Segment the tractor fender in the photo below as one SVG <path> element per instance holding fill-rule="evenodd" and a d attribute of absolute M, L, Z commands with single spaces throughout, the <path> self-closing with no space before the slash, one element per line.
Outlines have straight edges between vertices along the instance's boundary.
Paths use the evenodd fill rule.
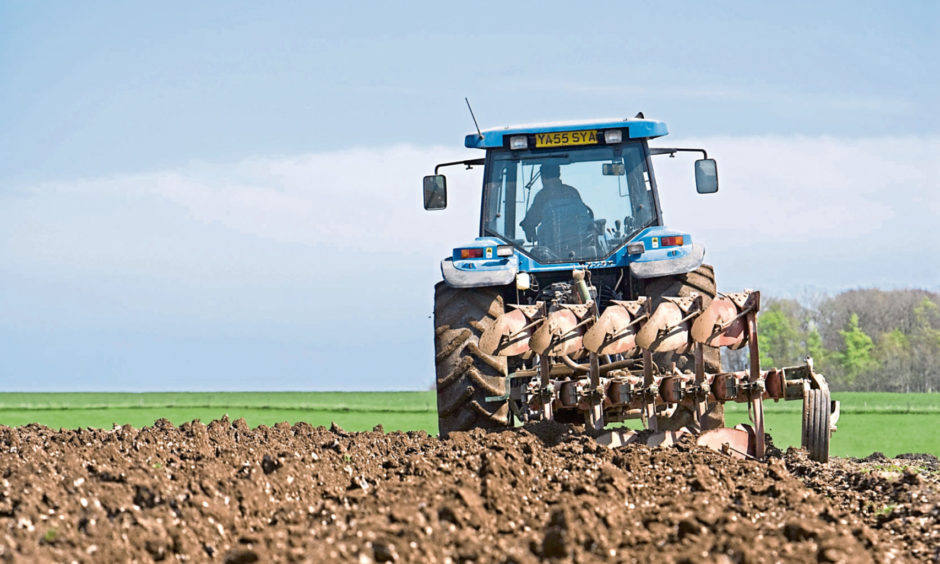
<path fill-rule="evenodd" d="M 633 276 L 642 279 L 669 276 L 690 272 L 702 265 L 705 253 L 704 245 L 692 244 L 690 249 L 674 257 L 663 254 L 661 259 L 657 256 L 651 257 L 646 260 L 630 263 L 630 269 Z M 643 257 L 648 257 L 654 253 L 646 252 Z"/>
<path fill-rule="evenodd" d="M 484 261 L 476 260 L 466 260 L 454 261 L 451 256 L 441 261 L 441 269 L 444 280 L 448 285 L 454 288 L 469 288 L 499 286 L 507 285 L 513 282 L 519 270 L 518 259 L 515 255 L 497 260 Z"/>

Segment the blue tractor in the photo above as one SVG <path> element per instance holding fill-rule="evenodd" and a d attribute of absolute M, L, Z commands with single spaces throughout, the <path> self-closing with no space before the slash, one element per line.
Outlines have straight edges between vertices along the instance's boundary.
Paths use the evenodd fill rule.
<path fill-rule="evenodd" d="M 757 357 L 755 316 L 759 307 L 759 293 L 717 294 L 713 267 L 704 263 L 705 250 L 690 234 L 664 226 L 652 157 L 686 151 L 702 153 L 694 166 L 696 189 L 702 195 L 718 191 L 717 163 L 702 149 L 649 147 L 649 140 L 668 134 L 666 124 L 638 115 L 634 118 L 516 126 L 477 131 L 466 136 L 465 147 L 485 150 L 485 157 L 439 164 L 423 184 L 424 207 L 430 211 L 447 207 L 447 184 L 439 169 L 449 166 L 485 167 L 478 238 L 457 248 L 440 263 L 443 279 L 435 288 L 435 354 L 439 429 L 442 435 L 476 428 L 495 429 L 523 422 L 549 419 L 586 425 L 604 443 L 614 445 L 641 440 L 656 444 L 670 443 L 686 432 L 697 436 L 701 443 L 745 456 L 764 456 L 762 399 L 804 399 L 804 442 L 816 459 L 827 458 L 833 410 L 825 380 L 808 365 L 762 372 Z M 754 425 L 739 429 L 724 429 L 723 402 L 753 402 Z M 721 371 L 720 347 L 740 348 L 751 342 L 751 369 L 735 373 Z M 605 431 L 608 423 L 640 418 L 647 431 Z"/>

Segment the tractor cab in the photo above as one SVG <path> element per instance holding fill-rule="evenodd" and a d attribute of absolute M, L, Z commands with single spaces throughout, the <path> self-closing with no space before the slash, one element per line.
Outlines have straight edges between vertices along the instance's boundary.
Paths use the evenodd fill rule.
<path fill-rule="evenodd" d="M 494 149 L 489 152 L 489 162 L 485 172 L 482 221 L 482 235 L 497 237 L 511 244 L 518 250 L 542 263 L 597 261 L 605 258 L 644 228 L 659 223 L 644 143 L 635 141 L 609 145 L 566 148 L 562 150 L 526 149 L 522 150 Z"/>
<path fill-rule="evenodd" d="M 443 209 L 446 205 L 446 179 L 437 173 L 441 167 L 460 164 L 470 166 L 485 164 L 482 208 L 479 235 L 482 240 L 494 239 L 518 252 L 522 261 L 535 268 L 567 268 L 569 264 L 606 262 L 623 266 L 630 260 L 621 251 L 648 228 L 663 225 L 651 160 L 652 155 L 688 150 L 701 151 L 706 158 L 696 161 L 696 182 L 699 193 L 717 192 L 717 173 L 715 164 L 702 149 L 650 149 L 647 140 L 667 134 L 665 123 L 638 118 L 572 123 L 546 124 L 492 129 L 465 136 L 465 146 L 486 150 L 485 158 L 440 164 L 424 181 L 426 209 Z"/>

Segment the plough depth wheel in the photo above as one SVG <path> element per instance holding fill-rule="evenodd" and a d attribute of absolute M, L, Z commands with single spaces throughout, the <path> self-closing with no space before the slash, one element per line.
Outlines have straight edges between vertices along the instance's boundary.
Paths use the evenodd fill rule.
<path fill-rule="evenodd" d="M 821 389 L 809 389 L 804 394 L 802 436 L 802 446 L 809 451 L 809 455 L 812 460 L 825 463 L 829 459 L 831 405 L 829 391 Z"/>

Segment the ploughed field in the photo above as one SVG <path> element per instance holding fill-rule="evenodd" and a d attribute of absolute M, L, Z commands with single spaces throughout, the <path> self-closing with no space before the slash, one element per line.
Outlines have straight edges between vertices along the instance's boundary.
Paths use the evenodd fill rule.
<path fill-rule="evenodd" d="M 115 423 L 144 427 L 163 417 L 178 425 L 196 419 L 210 421 L 228 415 L 231 419 L 244 418 L 250 426 L 271 425 L 283 421 L 329 426 L 333 421 L 349 430 L 369 430 L 379 423 L 389 430 L 423 430 L 434 435 L 438 433 L 435 391 L 419 392 L 168 392 L 144 393 L 0 393 L 0 425 L 20 426 L 36 422 L 53 428 L 112 427 Z M 833 455 L 863 457 L 876 450 L 889 455 L 916 452 L 940 456 L 940 433 L 934 432 L 940 425 L 940 393 L 914 394 L 839 392 L 832 397 L 843 402 L 839 430 L 832 436 L 831 451 Z M 802 401 L 766 401 L 765 408 L 767 431 L 781 449 L 800 445 Z M 724 407 L 728 426 L 748 421 L 747 404 L 727 403 Z M 630 421 L 630 427 L 641 428 L 640 421 Z"/>
<path fill-rule="evenodd" d="M 0 561 L 28 562 L 195 561 L 244 562 L 294 561 L 421 562 L 534 562 L 552 558 L 579 561 L 708 562 L 843 561 L 851 562 L 930 561 L 940 558 L 940 468 L 932 455 L 901 458 L 835 459 L 825 466 L 810 461 L 799 451 L 776 452 L 767 462 L 737 461 L 687 442 L 666 449 L 638 445 L 610 451 L 571 426 L 546 423 L 491 433 L 456 433 L 444 441 L 424 432 L 349 432 L 301 423 L 250 428 L 244 420 L 195 422 L 175 426 L 165 419 L 139 430 L 131 427 L 56 431 L 42 426 L 0 427 Z"/>

